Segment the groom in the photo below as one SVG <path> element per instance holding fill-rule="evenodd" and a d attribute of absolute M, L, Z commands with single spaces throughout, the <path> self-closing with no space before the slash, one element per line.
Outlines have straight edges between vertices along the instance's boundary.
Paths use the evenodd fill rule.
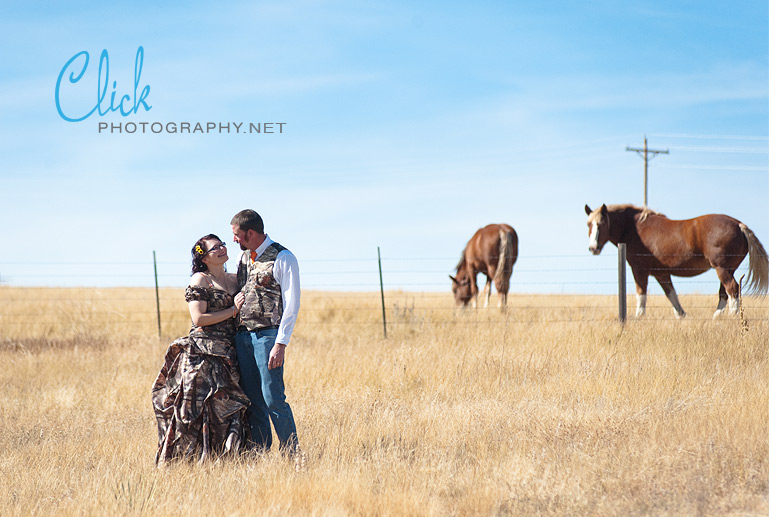
<path fill-rule="evenodd" d="M 237 276 L 240 291 L 236 297 L 236 304 L 242 305 L 240 312 L 240 324 L 235 340 L 241 375 L 241 384 L 252 405 L 247 413 L 253 445 L 266 452 L 272 445 L 271 420 L 280 443 L 280 449 L 294 457 L 298 456 L 299 448 L 294 418 L 284 393 L 283 370 L 286 349 L 294 327 L 300 303 L 300 287 L 298 261 L 292 253 L 265 234 L 262 218 L 254 210 L 244 210 L 232 217 L 231 224 L 234 240 L 243 250 L 239 262 Z"/>

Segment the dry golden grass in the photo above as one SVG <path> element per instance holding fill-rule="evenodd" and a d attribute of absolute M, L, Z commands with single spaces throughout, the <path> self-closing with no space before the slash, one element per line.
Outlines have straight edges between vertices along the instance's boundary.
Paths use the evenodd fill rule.
<path fill-rule="evenodd" d="M 162 290 L 163 337 L 158 340 L 154 289 L 36 289 L 0 288 L 0 421 L 0 514 L 5 515 L 600 515 L 769 515 L 769 328 L 765 300 L 746 299 L 747 333 L 733 317 L 710 322 L 716 297 L 682 296 L 689 319 L 678 322 L 664 298 L 652 297 L 646 319 L 619 326 L 612 296 L 512 296 L 506 314 L 495 309 L 455 312 L 450 294 L 387 293 L 388 339 L 383 339 L 379 293 L 305 293 L 300 319 L 287 356 L 287 391 L 297 419 L 300 440 L 309 457 L 307 472 L 297 473 L 276 453 L 213 462 L 202 466 L 177 464 L 159 472 L 153 467 L 157 434 L 148 394 L 168 342 L 187 331 L 188 318 L 181 290 Z"/>

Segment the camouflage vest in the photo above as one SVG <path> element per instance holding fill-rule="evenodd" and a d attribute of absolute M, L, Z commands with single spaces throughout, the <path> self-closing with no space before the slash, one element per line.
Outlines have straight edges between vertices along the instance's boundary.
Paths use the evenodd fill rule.
<path fill-rule="evenodd" d="M 279 252 L 287 249 L 274 241 L 252 264 L 249 250 L 242 253 L 238 268 L 237 278 L 239 286 L 245 297 L 245 302 L 240 312 L 240 324 L 244 326 L 250 331 L 261 329 L 267 327 L 276 327 L 280 325 L 283 309 L 283 303 L 280 286 L 273 275 L 274 262 Z"/>

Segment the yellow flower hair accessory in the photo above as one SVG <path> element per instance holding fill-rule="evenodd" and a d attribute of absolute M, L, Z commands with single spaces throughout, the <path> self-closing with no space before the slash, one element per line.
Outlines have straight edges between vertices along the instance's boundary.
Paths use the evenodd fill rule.
<path fill-rule="evenodd" d="M 196 245 L 195 248 L 195 250 L 198 254 L 203 255 L 204 253 L 204 252 L 200 246 L 201 245 Z"/>

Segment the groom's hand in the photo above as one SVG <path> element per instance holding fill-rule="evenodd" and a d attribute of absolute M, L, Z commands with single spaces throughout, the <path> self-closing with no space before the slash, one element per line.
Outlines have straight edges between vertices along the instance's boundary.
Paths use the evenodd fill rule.
<path fill-rule="evenodd" d="M 283 366 L 286 344 L 276 343 L 271 350 L 268 362 L 268 369 L 272 369 Z"/>

